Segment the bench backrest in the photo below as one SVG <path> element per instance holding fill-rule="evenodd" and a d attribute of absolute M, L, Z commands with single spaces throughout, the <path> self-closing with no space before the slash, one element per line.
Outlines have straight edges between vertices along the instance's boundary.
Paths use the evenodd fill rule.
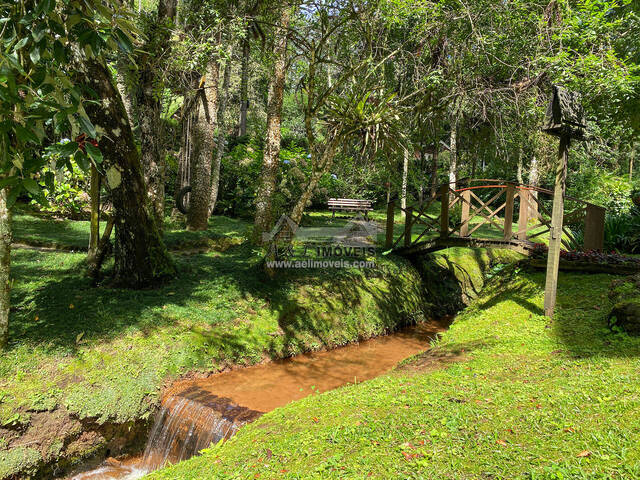
<path fill-rule="evenodd" d="M 330 198 L 328 202 L 328 206 L 356 206 L 371 207 L 373 201 L 369 200 L 354 199 L 334 198 Z"/>

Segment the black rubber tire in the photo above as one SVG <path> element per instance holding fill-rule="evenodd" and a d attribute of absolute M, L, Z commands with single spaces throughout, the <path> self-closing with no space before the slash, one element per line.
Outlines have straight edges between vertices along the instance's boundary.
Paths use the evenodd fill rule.
<path fill-rule="evenodd" d="M 186 215 L 188 213 L 189 209 L 188 205 L 185 204 L 185 199 L 186 195 L 192 191 L 192 186 L 186 186 L 180 189 L 176 197 L 176 207 L 181 213 Z"/>

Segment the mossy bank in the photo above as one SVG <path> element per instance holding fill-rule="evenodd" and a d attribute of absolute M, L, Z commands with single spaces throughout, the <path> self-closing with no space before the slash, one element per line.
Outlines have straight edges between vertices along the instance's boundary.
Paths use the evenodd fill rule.
<path fill-rule="evenodd" d="M 358 270 L 345 269 L 283 272 L 274 281 L 263 276 L 250 246 L 245 244 L 203 254 L 176 256 L 179 278 L 154 290 L 132 291 L 104 287 L 92 288 L 84 273 L 84 254 L 17 249 L 13 254 L 15 283 L 13 293 L 11 344 L 0 362 L 0 478 L 46 478 L 87 460 L 141 448 L 164 386 L 182 375 L 201 375 L 312 350 L 334 347 L 389 332 L 425 317 L 454 313 L 482 284 L 482 274 L 491 264 L 514 260 L 496 252 L 451 250 L 419 263 L 418 270 L 406 260 L 392 256 L 377 255 L 377 268 Z"/>

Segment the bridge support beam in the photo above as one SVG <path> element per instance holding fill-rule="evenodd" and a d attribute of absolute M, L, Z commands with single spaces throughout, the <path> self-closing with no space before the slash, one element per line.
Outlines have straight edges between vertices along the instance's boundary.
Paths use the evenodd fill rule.
<path fill-rule="evenodd" d="M 521 241 L 527 241 L 527 234 L 529 217 L 530 205 L 530 191 L 526 188 L 520 188 L 519 191 L 520 204 L 519 213 L 518 230 L 517 239 Z"/>
<path fill-rule="evenodd" d="M 462 200 L 463 198 L 462 207 L 461 220 L 460 237 L 468 237 L 469 235 L 470 212 L 471 200 L 471 190 L 466 190 L 462 192 Z"/>
<path fill-rule="evenodd" d="M 506 203 L 505 208 L 504 231 L 504 235 L 503 239 L 506 241 L 510 241 L 511 239 L 513 227 L 514 210 L 515 190 L 515 184 L 508 184 L 506 188 Z"/>

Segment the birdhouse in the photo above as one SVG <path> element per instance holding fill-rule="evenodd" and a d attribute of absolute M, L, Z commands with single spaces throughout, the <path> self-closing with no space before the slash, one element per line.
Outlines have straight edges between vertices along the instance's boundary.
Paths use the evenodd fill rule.
<path fill-rule="evenodd" d="M 554 86 L 552 98 L 547 108 L 545 124 L 542 130 L 545 132 L 558 137 L 566 135 L 579 140 L 584 140 L 584 132 L 586 128 L 586 122 L 580 94 L 576 92 L 572 92 L 558 86 Z"/>

